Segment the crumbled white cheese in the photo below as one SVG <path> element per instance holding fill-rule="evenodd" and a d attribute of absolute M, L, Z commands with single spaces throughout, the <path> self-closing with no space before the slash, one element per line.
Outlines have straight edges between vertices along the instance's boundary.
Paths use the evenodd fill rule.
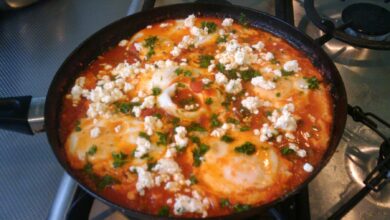
<path fill-rule="evenodd" d="M 289 60 L 291 61 L 286 61 L 288 62 L 284 63 L 283 68 L 285 71 L 289 72 L 293 71 L 291 72 L 297 72 L 301 70 L 301 69 L 298 64 L 297 60 Z"/>
<path fill-rule="evenodd" d="M 154 130 L 159 129 L 163 126 L 162 121 L 158 118 L 154 116 L 146 116 L 144 119 L 144 127 L 148 135 L 152 135 Z"/>
<path fill-rule="evenodd" d="M 202 78 L 202 80 L 201 80 L 204 85 L 207 85 L 212 82 L 210 79 L 206 78 Z"/>
<path fill-rule="evenodd" d="M 194 16 L 196 15 L 192 14 L 188 16 L 184 21 L 184 26 L 186 27 L 190 27 L 190 29 L 193 25 L 194 27 L 194 22 L 196 17 Z"/>
<path fill-rule="evenodd" d="M 303 165 L 303 169 L 307 172 L 312 172 L 314 168 L 313 167 L 310 163 L 306 163 Z"/>
<path fill-rule="evenodd" d="M 181 173 L 181 169 L 179 165 L 178 165 L 176 161 L 170 158 L 163 158 L 159 160 L 158 160 L 157 164 L 154 166 L 152 170 L 159 173 L 160 174 L 164 174 L 173 175 L 177 173 Z"/>
<path fill-rule="evenodd" d="M 145 97 L 145 98 L 142 104 L 141 103 L 141 108 L 153 108 L 155 104 L 155 96 L 149 96 Z"/>
<path fill-rule="evenodd" d="M 271 127 L 270 127 L 268 123 L 264 123 L 262 126 L 262 128 L 260 130 L 260 142 L 264 142 L 268 140 L 274 136 L 278 135 L 278 134 L 277 130 L 276 130 Z"/>
<path fill-rule="evenodd" d="M 264 54 L 263 59 L 267 61 L 271 61 L 270 60 L 274 59 L 274 55 L 270 52 L 266 52 L 268 53 Z"/>
<path fill-rule="evenodd" d="M 304 149 L 298 149 L 300 150 L 296 151 L 297 155 L 302 158 L 305 157 L 306 157 L 307 153 Z"/>
<path fill-rule="evenodd" d="M 193 198 L 190 197 L 186 195 L 179 195 L 175 198 L 174 209 L 174 213 L 177 215 L 181 215 L 185 213 L 198 213 L 202 214 L 202 218 L 207 216 L 207 207 L 206 205 L 202 203 L 201 199 Z"/>
<path fill-rule="evenodd" d="M 231 79 L 225 86 L 225 90 L 227 93 L 236 94 L 242 91 L 242 88 L 241 79 Z"/>
<path fill-rule="evenodd" d="M 101 132 L 99 127 L 94 127 L 94 128 L 90 130 L 90 136 L 93 138 L 95 138 L 99 136 L 100 132 Z"/>
<path fill-rule="evenodd" d="M 225 18 L 222 23 L 222 26 L 226 27 L 231 26 L 232 26 L 234 20 L 231 18 Z"/>
<path fill-rule="evenodd" d="M 115 132 L 118 133 L 119 133 L 121 129 L 121 125 L 117 125 L 114 129 Z"/>
<path fill-rule="evenodd" d="M 261 106 L 261 102 L 258 97 L 250 96 L 248 97 L 247 97 L 241 101 L 242 106 L 249 110 L 250 112 L 254 114 L 258 114 L 259 112 L 258 108 Z"/>
<path fill-rule="evenodd" d="M 149 25 L 145 28 L 150 29 L 152 28 L 152 25 Z"/>
<path fill-rule="evenodd" d="M 278 69 L 272 71 L 275 76 L 280 77 L 282 76 L 282 74 L 280 70 Z"/>
<path fill-rule="evenodd" d="M 121 40 L 118 44 L 118 46 L 123 47 L 125 47 L 127 45 L 128 41 L 126 40 Z"/>
<path fill-rule="evenodd" d="M 124 82 L 124 87 L 123 88 L 124 92 L 126 92 L 130 91 L 134 89 L 134 86 L 131 84 L 126 82 L 125 84 Z"/>
<path fill-rule="evenodd" d="M 297 127 L 297 124 L 295 119 L 289 111 L 283 110 L 282 113 L 282 115 L 277 118 L 274 125 L 275 128 L 279 128 L 286 131 L 295 131 Z"/>
<path fill-rule="evenodd" d="M 141 43 L 134 43 L 134 46 L 137 51 L 141 51 L 142 49 L 143 48 Z"/>
<path fill-rule="evenodd" d="M 295 139 L 295 137 L 292 133 L 288 132 L 285 134 L 286 139 L 287 138 L 293 140 Z"/>
<path fill-rule="evenodd" d="M 226 134 L 226 132 L 230 129 L 234 127 L 234 125 L 229 123 L 225 123 L 220 127 L 215 129 L 209 134 L 214 137 L 219 137 L 219 138 Z"/>
<path fill-rule="evenodd" d="M 134 170 L 137 172 L 138 180 L 137 178 L 136 188 L 139 194 L 142 196 L 145 194 L 145 188 L 150 188 L 154 186 L 155 185 L 154 182 L 152 173 L 147 171 L 146 168 L 142 167 L 131 167 L 130 169 L 131 171 Z"/>
<path fill-rule="evenodd" d="M 241 65 L 249 65 L 253 63 L 256 63 L 258 59 L 258 55 L 254 53 L 253 49 L 249 46 L 250 45 L 245 43 L 240 45 L 236 39 L 233 39 L 225 43 L 225 47 L 226 49 L 221 53 L 217 52 L 216 56 L 215 57 L 218 61 L 220 63 L 225 65 L 225 70 L 230 70 L 236 68 Z"/>
<path fill-rule="evenodd" d="M 254 86 L 259 87 L 266 90 L 271 90 L 276 88 L 276 84 L 274 82 L 266 80 L 261 76 L 258 76 L 251 79 L 251 84 Z"/>
<path fill-rule="evenodd" d="M 146 154 L 151 150 L 152 146 L 152 144 L 146 139 L 142 137 L 137 137 L 136 141 L 136 145 L 137 145 L 136 149 L 134 153 L 134 157 L 139 158 L 140 158 Z"/>
<path fill-rule="evenodd" d="M 252 44 L 252 48 L 253 48 L 259 51 L 264 48 L 264 43 L 261 41 L 259 41 L 259 42 L 253 45 Z"/>
<path fill-rule="evenodd" d="M 181 49 L 177 46 L 176 45 L 170 53 L 172 56 L 176 57 L 180 55 L 181 51 Z"/>
<path fill-rule="evenodd" d="M 160 26 L 161 27 L 163 28 L 169 26 L 169 23 L 161 23 Z"/>
<path fill-rule="evenodd" d="M 219 72 L 215 74 L 215 80 L 217 84 L 226 84 L 228 81 L 227 77 L 223 74 L 223 73 Z"/>
<path fill-rule="evenodd" d="M 188 143 L 188 138 L 186 136 L 187 132 L 185 127 L 181 126 L 177 127 L 175 129 L 176 134 L 174 136 L 175 141 L 178 147 L 180 148 L 184 148 Z"/>

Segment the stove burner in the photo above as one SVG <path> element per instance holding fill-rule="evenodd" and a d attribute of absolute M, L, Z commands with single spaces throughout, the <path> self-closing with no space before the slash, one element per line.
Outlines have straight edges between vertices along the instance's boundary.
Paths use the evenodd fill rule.
<path fill-rule="evenodd" d="M 363 34 L 370 35 L 382 35 L 387 34 L 390 30 L 390 12 L 386 9 L 376 5 L 368 3 L 357 3 L 347 6 L 342 12 L 342 19 L 344 23 L 349 23 L 349 27 L 350 27 L 355 31 Z"/>

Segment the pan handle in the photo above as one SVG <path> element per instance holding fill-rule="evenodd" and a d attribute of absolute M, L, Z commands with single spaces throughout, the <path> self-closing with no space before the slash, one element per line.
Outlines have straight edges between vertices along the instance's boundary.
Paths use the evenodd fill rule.
<path fill-rule="evenodd" d="M 45 98 L 41 97 L 34 98 L 31 96 L 20 96 L 14 97 L 0 98 L 0 129 L 12 130 L 18 132 L 32 135 L 38 132 L 44 131 L 44 106 Z"/>

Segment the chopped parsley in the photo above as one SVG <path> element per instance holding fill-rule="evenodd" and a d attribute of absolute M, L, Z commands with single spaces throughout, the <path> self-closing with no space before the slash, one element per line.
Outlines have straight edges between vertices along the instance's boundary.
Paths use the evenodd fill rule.
<path fill-rule="evenodd" d="M 144 132 L 139 132 L 139 136 L 150 141 L 150 136 Z"/>
<path fill-rule="evenodd" d="M 149 47 L 154 47 L 158 40 L 157 36 L 151 36 L 147 38 L 146 37 L 144 44 L 144 46 L 148 47 L 151 48 Z"/>
<path fill-rule="evenodd" d="M 245 14 L 244 13 L 240 13 L 240 16 L 238 20 L 238 23 L 244 26 L 248 26 L 249 22 Z"/>
<path fill-rule="evenodd" d="M 241 78 L 245 81 L 249 81 L 253 78 L 257 76 L 260 76 L 260 72 L 257 71 L 251 68 L 250 69 L 243 71 L 239 74 L 241 74 Z"/>
<path fill-rule="evenodd" d="M 91 175 L 93 172 L 93 165 L 89 162 L 88 162 L 84 165 L 83 170 L 86 174 Z"/>
<path fill-rule="evenodd" d="M 294 75 L 294 72 L 292 71 L 287 71 L 283 69 L 281 69 L 282 76 L 289 76 Z"/>
<path fill-rule="evenodd" d="M 202 21 L 201 24 L 201 28 L 203 29 L 207 28 L 207 32 L 210 33 L 212 33 L 216 31 L 217 27 L 217 26 L 214 22 Z"/>
<path fill-rule="evenodd" d="M 242 126 L 240 129 L 241 132 L 248 131 L 250 130 L 250 127 L 246 126 Z"/>
<path fill-rule="evenodd" d="M 233 210 L 236 212 L 241 212 L 249 210 L 251 207 L 251 205 L 241 204 L 237 204 L 233 206 Z"/>
<path fill-rule="evenodd" d="M 155 87 L 154 87 L 153 86 L 152 91 L 153 96 L 157 96 L 161 94 L 161 88 Z"/>
<path fill-rule="evenodd" d="M 274 58 L 270 60 L 271 65 L 272 64 L 276 64 L 281 63 L 276 59 Z"/>
<path fill-rule="evenodd" d="M 226 98 L 225 99 L 221 104 L 226 108 L 228 108 L 232 102 L 232 97 L 234 97 L 230 94 L 226 94 Z"/>
<path fill-rule="evenodd" d="M 191 175 L 189 179 L 191 184 L 189 185 L 193 185 L 198 183 L 198 181 L 195 175 Z"/>
<path fill-rule="evenodd" d="M 189 70 L 185 70 L 181 68 L 177 68 L 175 71 L 176 75 L 178 75 L 178 76 L 182 74 L 185 76 L 192 76 L 192 72 Z"/>
<path fill-rule="evenodd" d="M 210 55 L 200 55 L 199 58 L 199 66 L 202 68 L 207 68 L 210 64 L 212 59 L 213 61 L 214 57 Z"/>
<path fill-rule="evenodd" d="M 159 145 L 167 145 L 168 143 L 168 133 L 157 132 L 157 134 L 159 137 L 159 139 L 157 143 Z"/>
<path fill-rule="evenodd" d="M 279 93 L 278 91 L 275 95 L 276 97 L 280 97 L 281 95 L 280 91 Z"/>
<path fill-rule="evenodd" d="M 161 207 L 158 212 L 158 216 L 165 217 L 169 216 L 169 207 L 166 205 L 165 205 Z"/>
<path fill-rule="evenodd" d="M 159 119 L 162 119 L 162 114 L 160 113 L 156 113 L 154 114 L 153 115 L 153 116 Z"/>
<path fill-rule="evenodd" d="M 193 154 L 193 165 L 197 167 L 199 167 L 201 163 L 202 162 L 201 157 L 205 155 L 205 154 L 209 149 L 210 147 L 208 145 L 200 143 L 195 149 L 194 147 Z"/>
<path fill-rule="evenodd" d="M 179 125 L 180 121 L 180 118 L 176 117 L 175 116 L 172 120 L 172 123 L 175 127 Z"/>
<path fill-rule="evenodd" d="M 213 99 L 210 97 L 208 97 L 207 99 L 206 97 L 205 104 L 210 105 L 213 103 Z"/>
<path fill-rule="evenodd" d="M 90 156 L 94 155 L 97 151 L 97 146 L 96 145 L 92 145 L 89 149 L 86 154 Z"/>
<path fill-rule="evenodd" d="M 113 184 L 120 182 L 113 177 L 109 175 L 106 175 L 101 178 L 101 179 L 97 184 L 97 186 L 98 190 L 102 190 L 108 186 L 112 185 Z"/>
<path fill-rule="evenodd" d="M 78 132 L 82 130 L 80 126 L 81 122 L 78 120 L 77 119 L 75 127 L 75 131 Z"/>
<path fill-rule="evenodd" d="M 317 89 L 319 89 L 319 83 L 320 83 L 318 79 L 317 78 L 313 76 L 314 77 L 304 77 L 304 78 L 306 81 L 308 85 L 308 88 L 312 90 Z"/>
<path fill-rule="evenodd" d="M 155 166 L 157 163 L 156 161 L 150 161 L 152 160 L 148 161 L 147 165 L 147 169 L 148 171 L 152 171 L 152 170 Z"/>
<path fill-rule="evenodd" d="M 114 104 L 114 105 L 116 109 L 116 111 L 118 111 L 122 113 L 126 114 L 130 113 L 135 106 L 139 106 L 142 104 L 139 102 L 117 102 L 115 103 Z"/>
<path fill-rule="evenodd" d="M 149 48 L 148 52 L 147 52 L 146 56 L 148 59 L 153 55 L 155 54 L 155 49 L 154 51 L 155 45 L 156 44 L 158 40 L 157 36 L 151 36 L 147 38 L 146 37 L 144 44 L 145 47 Z"/>
<path fill-rule="evenodd" d="M 232 137 L 227 135 L 223 135 L 221 138 L 221 141 L 223 141 L 227 143 L 230 143 L 234 141 L 235 139 Z"/>
<path fill-rule="evenodd" d="M 216 65 L 217 70 L 220 72 L 225 72 L 225 66 L 223 64 L 219 63 Z"/>
<path fill-rule="evenodd" d="M 113 151 L 112 155 L 114 162 L 113 161 L 113 166 L 114 168 L 118 168 L 124 165 L 127 161 L 126 158 L 127 160 L 128 155 L 124 153 L 120 152 L 121 153 L 114 153 Z"/>
<path fill-rule="evenodd" d="M 227 35 L 222 35 L 224 36 L 218 36 L 218 37 L 216 41 L 217 44 L 227 42 Z"/>
<path fill-rule="evenodd" d="M 227 118 L 227 123 L 235 124 L 235 125 L 239 124 L 239 121 L 237 119 L 230 117 Z"/>
<path fill-rule="evenodd" d="M 206 131 L 206 129 L 202 127 L 199 123 L 192 122 L 187 128 L 188 131 L 197 131 L 202 132 Z"/>
<path fill-rule="evenodd" d="M 219 205 L 223 208 L 231 206 L 230 205 L 230 201 L 227 199 L 226 198 L 222 198 L 219 203 L 221 204 Z"/>
<path fill-rule="evenodd" d="M 222 125 L 222 124 L 218 119 L 218 115 L 216 114 L 212 114 L 211 117 L 210 121 L 211 125 L 211 127 L 218 127 Z"/>
<path fill-rule="evenodd" d="M 195 144 L 200 145 L 201 144 L 200 139 L 199 137 L 195 136 L 191 136 L 189 137 L 191 141 Z"/>
<path fill-rule="evenodd" d="M 235 152 L 250 155 L 254 154 L 256 152 L 256 148 L 255 145 L 249 142 L 246 142 L 242 145 L 234 148 Z"/>
<path fill-rule="evenodd" d="M 290 147 L 284 146 L 286 147 L 282 147 L 280 150 L 282 155 L 288 155 L 294 152 L 294 150 L 289 148 Z"/>

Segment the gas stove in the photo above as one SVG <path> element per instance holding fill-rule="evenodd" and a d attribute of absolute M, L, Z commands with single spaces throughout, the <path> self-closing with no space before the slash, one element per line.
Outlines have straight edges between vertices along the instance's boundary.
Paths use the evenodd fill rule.
<path fill-rule="evenodd" d="M 390 146 L 389 142 L 390 132 L 390 125 L 385 121 L 390 121 L 390 99 L 387 98 L 390 93 L 390 63 L 388 59 L 390 55 L 390 22 L 389 1 L 366 2 L 347 0 L 318 1 L 310 0 L 293 1 L 289 0 L 261 1 L 252 0 L 248 1 L 219 0 L 214 3 L 240 5 L 271 13 L 294 25 L 320 43 L 335 63 L 344 81 L 348 95 L 349 109 L 349 116 L 343 137 L 336 152 L 328 164 L 314 180 L 310 183 L 307 189 L 252 219 L 338 219 L 342 217 L 347 220 L 358 219 L 390 219 L 390 185 L 386 185 L 390 177 L 389 168 Z M 76 185 L 71 178 L 65 175 L 61 184 L 48 219 L 59 219 L 61 215 L 71 219 L 77 218 L 86 219 L 129 219 L 118 211 L 92 198 Z M 193 2 L 185 0 L 164 0 L 158 1 L 142 0 L 131 2 L 128 12 L 130 14 L 150 8 L 177 3 Z M 378 169 L 378 164 L 383 166 Z"/>

